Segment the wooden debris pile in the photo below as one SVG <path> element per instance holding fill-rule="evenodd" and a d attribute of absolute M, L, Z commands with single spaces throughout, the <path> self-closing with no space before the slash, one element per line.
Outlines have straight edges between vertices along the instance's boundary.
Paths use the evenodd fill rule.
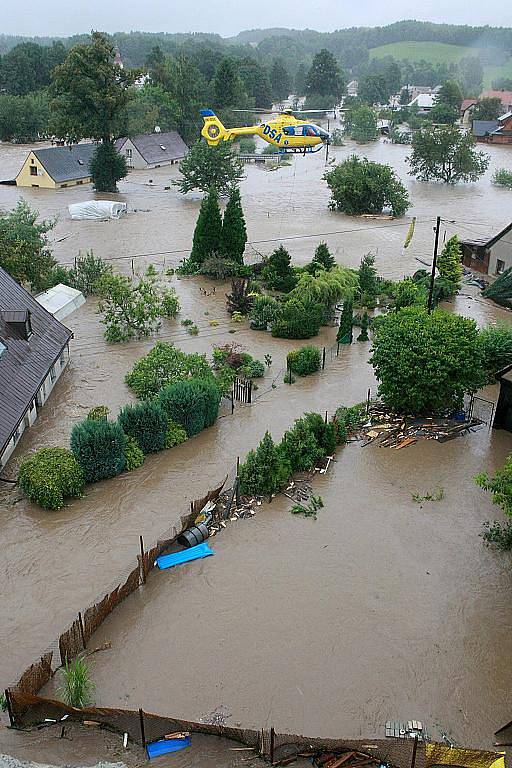
<path fill-rule="evenodd" d="M 235 488 L 222 492 L 208 511 L 208 517 L 205 521 L 209 527 L 210 536 L 214 536 L 226 528 L 229 522 L 234 522 L 239 519 L 250 518 L 256 514 L 257 507 L 261 506 L 262 502 L 261 498 L 257 497 L 248 497 L 238 496 Z"/>
<path fill-rule="evenodd" d="M 452 417 L 432 417 L 418 418 L 393 414 L 386 409 L 380 403 L 372 405 L 369 410 L 367 422 L 360 431 L 359 436 L 363 441 L 363 447 L 372 443 L 378 443 L 380 447 L 391 447 L 397 450 L 413 445 L 420 439 L 435 440 L 442 443 L 451 440 L 460 435 L 483 423 L 479 419 L 471 418 L 456 419 Z"/>

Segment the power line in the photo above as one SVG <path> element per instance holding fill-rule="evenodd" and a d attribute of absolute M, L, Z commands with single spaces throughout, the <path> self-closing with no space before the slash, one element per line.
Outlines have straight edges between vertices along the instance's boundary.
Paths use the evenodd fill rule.
<path fill-rule="evenodd" d="M 325 237 L 357 232 L 362 232 L 383 229 L 387 229 L 405 227 L 409 227 L 411 222 L 406 220 L 406 222 L 392 223 L 362 227 L 357 227 L 343 230 L 295 235 L 257 240 L 248 241 L 246 245 L 259 245 L 267 243 L 275 243 L 296 240 Z M 190 247 L 186 248 L 155 252 L 150 252 L 119 256 L 105 257 L 104 261 L 112 261 L 132 259 L 163 255 L 171 255 L 190 252 Z M 434 218 L 421 221 L 416 220 L 416 225 L 434 222 Z M 64 266 L 69 265 L 74 265 L 74 262 L 58 262 Z"/>

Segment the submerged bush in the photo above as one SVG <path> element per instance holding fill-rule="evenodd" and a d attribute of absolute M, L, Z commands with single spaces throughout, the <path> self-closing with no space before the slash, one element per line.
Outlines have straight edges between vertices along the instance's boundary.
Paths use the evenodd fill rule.
<path fill-rule="evenodd" d="M 217 417 L 220 400 L 220 390 L 214 381 L 194 379 L 180 381 L 165 388 L 160 392 L 158 400 L 168 419 L 183 427 L 189 437 L 199 433 L 205 427 L 213 425 Z"/>
<path fill-rule="evenodd" d="M 502 551 L 507 551 L 512 550 L 512 521 L 509 520 L 502 524 L 496 520 L 492 524 L 488 521 L 484 523 L 484 529 L 481 535 L 487 545 L 493 545 L 498 549 Z"/>
<path fill-rule="evenodd" d="M 63 507 L 65 497 L 81 497 L 84 486 L 84 478 L 82 470 L 71 450 L 63 448 L 42 448 L 31 456 L 23 460 L 20 467 L 18 478 L 18 484 L 32 502 L 37 504 L 46 509 L 58 509 Z"/>
<path fill-rule="evenodd" d="M 126 436 L 126 444 L 125 453 L 126 463 L 125 468 L 127 471 L 131 471 L 137 468 L 143 464 L 145 459 L 144 454 L 136 440 L 136 439 L 130 436 Z"/>
<path fill-rule="evenodd" d="M 95 685 L 90 676 L 90 672 L 84 657 L 81 655 L 69 663 L 67 658 L 61 670 L 61 685 L 59 691 L 65 703 L 69 706 L 81 709 L 92 704 Z"/>
<path fill-rule="evenodd" d="M 281 313 L 273 323 L 271 329 L 273 337 L 296 339 L 306 339 L 317 335 L 320 329 L 324 315 L 324 309 L 322 304 L 313 302 L 308 300 L 302 301 L 296 298 L 287 301 L 282 307 Z"/>
<path fill-rule="evenodd" d="M 167 428 L 167 416 L 157 402 L 145 402 L 135 405 L 128 405 L 123 408 L 118 417 L 119 423 L 126 435 L 133 437 L 137 442 L 144 454 L 160 451 L 164 448 Z"/>
<path fill-rule="evenodd" d="M 120 425 L 116 422 L 110 422 L 105 419 L 101 418 L 95 420 L 89 418 L 73 427 L 70 441 L 72 450 L 83 472 L 86 482 L 93 483 L 103 479 L 113 477 L 119 474 L 124 470 L 126 462 L 125 455 L 126 437 Z"/>
<path fill-rule="evenodd" d="M 301 376 L 306 376 L 320 370 L 321 364 L 321 353 L 319 348 L 314 346 L 306 346 L 296 350 L 291 351 L 287 356 L 287 367 L 295 374 Z"/>
<path fill-rule="evenodd" d="M 188 438 L 187 434 L 184 428 L 170 420 L 169 420 L 166 434 L 165 447 L 167 449 L 174 447 L 185 442 Z"/>
<path fill-rule="evenodd" d="M 156 396 L 163 387 L 178 381 L 194 377 L 199 378 L 206 378 L 213 375 L 205 356 L 195 353 L 187 354 L 170 343 L 158 341 L 148 354 L 138 360 L 125 378 L 126 383 L 139 399 L 147 399 Z M 182 325 L 193 325 L 192 321 L 182 321 Z"/>
<path fill-rule="evenodd" d="M 239 468 L 240 489 L 243 494 L 266 495 L 270 496 L 280 490 L 290 476 L 292 470 L 289 462 L 282 451 L 275 444 L 268 430 L 256 450 L 249 451 L 245 461 Z"/>

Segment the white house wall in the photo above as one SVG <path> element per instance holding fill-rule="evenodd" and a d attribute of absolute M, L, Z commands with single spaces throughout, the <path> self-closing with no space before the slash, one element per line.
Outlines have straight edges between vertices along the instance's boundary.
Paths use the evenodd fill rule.
<path fill-rule="evenodd" d="M 128 167 L 137 170 L 143 170 L 150 167 L 131 141 L 128 138 L 127 140 L 120 149 L 120 154 L 125 156 Z M 132 157 L 127 157 L 127 150 L 131 150 Z"/>
<path fill-rule="evenodd" d="M 488 270 L 488 274 L 493 276 L 497 274 L 497 260 L 504 262 L 505 266 L 504 268 L 512 267 L 512 231 L 510 231 L 502 239 L 492 246 Z"/>

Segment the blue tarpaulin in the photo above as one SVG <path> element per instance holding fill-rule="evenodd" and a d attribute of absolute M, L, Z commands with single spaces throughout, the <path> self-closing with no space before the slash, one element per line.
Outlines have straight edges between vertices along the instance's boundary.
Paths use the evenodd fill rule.
<path fill-rule="evenodd" d="M 166 569 L 180 564 L 209 556 L 214 554 L 214 550 L 211 550 L 207 542 L 203 542 L 203 543 L 179 552 L 161 556 L 156 559 L 157 564 L 160 569 Z"/>
<path fill-rule="evenodd" d="M 189 747 L 191 742 L 190 737 L 187 737 L 183 739 L 164 739 L 148 744 L 146 748 L 149 759 L 181 750 Z"/>

